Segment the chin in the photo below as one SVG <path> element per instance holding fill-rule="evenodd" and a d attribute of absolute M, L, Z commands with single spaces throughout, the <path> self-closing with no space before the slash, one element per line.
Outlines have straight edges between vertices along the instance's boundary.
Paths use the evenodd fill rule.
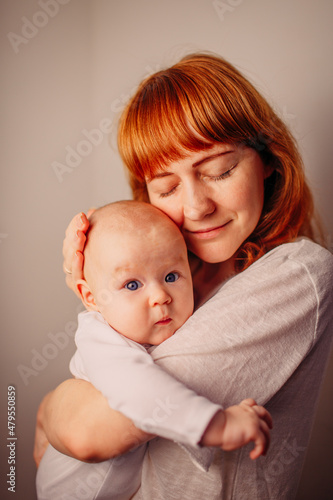
<path fill-rule="evenodd" d="M 221 249 L 221 248 L 208 247 L 204 249 L 193 248 L 190 251 L 205 263 L 212 264 L 222 263 L 230 260 L 238 249 L 233 248 L 227 252 L 225 248 Z"/>

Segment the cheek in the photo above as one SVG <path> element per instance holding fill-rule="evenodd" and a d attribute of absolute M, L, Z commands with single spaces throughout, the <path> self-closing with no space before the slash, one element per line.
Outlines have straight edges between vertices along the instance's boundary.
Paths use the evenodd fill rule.
<path fill-rule="evenodd" d="M 240 185 L 235 190 L 230 198 L 230 204 L 234 207 L 235 211 L 241 212 L 247 215 L 247 217 L 251 219 L 254 218 L 258 219 L 261 213 L 263 205 L 264 195 L 264 187 L 263 180 L 257 178 L 247 179 Z"/>
<path fill-rule="evenodd" d="M 178 227 L 181 227 L 183 223 L 183 213 L 182 208 L 177 201 L 175 197 L 173 197 L 162 199 L 152 196 L 150 199 L 150 203 L 159 209 L 167 215 L 173 220 Z"/>

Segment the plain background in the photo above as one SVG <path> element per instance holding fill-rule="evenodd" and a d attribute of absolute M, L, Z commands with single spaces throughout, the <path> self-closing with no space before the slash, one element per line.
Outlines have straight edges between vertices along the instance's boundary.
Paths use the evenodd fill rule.
<path fill-rule="evenodd" d="M 1 472 L 0 497 L 30 500 L 35 498 L 34 480 L 35 468 L 32 458 L 35 414 L 43 395 L 69 376 L 68 363 L 74 349 L 71 331 L 80 305 L 75 296 L 66 288 L 62 268 L 62 242 L 67 224 L 76 212 L 130 196 L 115 143 L 117 119 L 125 102 L 142 78 L 193 51 L 206 50 L 220 54 L 238 67 L 268 99 L 291 128 L 299 143 L 316 201 L 325 223 L 327 235 L 333 235 L 332 196 L 332 96 L 333 80 L 332 57 L 333 50 L 332 29 L 333 4 L 332 0 L 228 0 L 216 2 L 208 0 L 2 0 L 0 8 L 1 30 L 1 220 L 0 224 L 1 286 Z M 333 400 L 331 367 L 326 379 L 298 498 L 306 500 L 333 498 L 333 481 L 331 472 L 333 460 Z M 7 492 L 6 475 L 9 470 L 6 425 L 6 393 L 9 384 L 15 385 L 17 398 L 16 496 Z M 92 132 L 108 123 L 112 134 Z"/>

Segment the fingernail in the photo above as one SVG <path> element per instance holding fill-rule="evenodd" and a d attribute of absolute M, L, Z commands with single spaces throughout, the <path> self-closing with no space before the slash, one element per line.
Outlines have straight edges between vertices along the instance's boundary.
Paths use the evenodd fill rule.
<path fill-rule="evenodd" d="M 81 228 L 84 223 L 84 221 L 83 214 L 81 213 L 78 218 L 77 221 L 77 227 Z"/>

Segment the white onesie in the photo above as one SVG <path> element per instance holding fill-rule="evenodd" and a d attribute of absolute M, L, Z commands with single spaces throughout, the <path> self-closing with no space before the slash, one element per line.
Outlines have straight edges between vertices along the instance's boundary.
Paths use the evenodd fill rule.
<path fill-rule="evenodd" d="M 70 370 L 75 377 L 89 381 L 106 397 L 111 408 L 119 411 L 132 420 L 137 427 L 145 431 L 183 444 L 199 467 L 206 454 L 205 463 L 212 453 L 209 449 L 204 450 L 198 445 L 205 430 L 213 416 L 221 407 L 198 395 L 156 365 L 146 348 L 113 330 L 99 312 L 85 311 L 78 315 L 78 327 L 75 338 L 77 349 L 70 363 Z M 140 485 L 142 465 L 146 444 L 120 457 L 97 464 L 87 464 L 66 456 L 49 446 L 40 464 L 37 475 L 37 490 L 38 500 L 67 500 L 80 498 L 83 494 L 85 499 L 127 500 L 134 494 Z M 107 491 L 102 490 L 105 483 Z"/>

